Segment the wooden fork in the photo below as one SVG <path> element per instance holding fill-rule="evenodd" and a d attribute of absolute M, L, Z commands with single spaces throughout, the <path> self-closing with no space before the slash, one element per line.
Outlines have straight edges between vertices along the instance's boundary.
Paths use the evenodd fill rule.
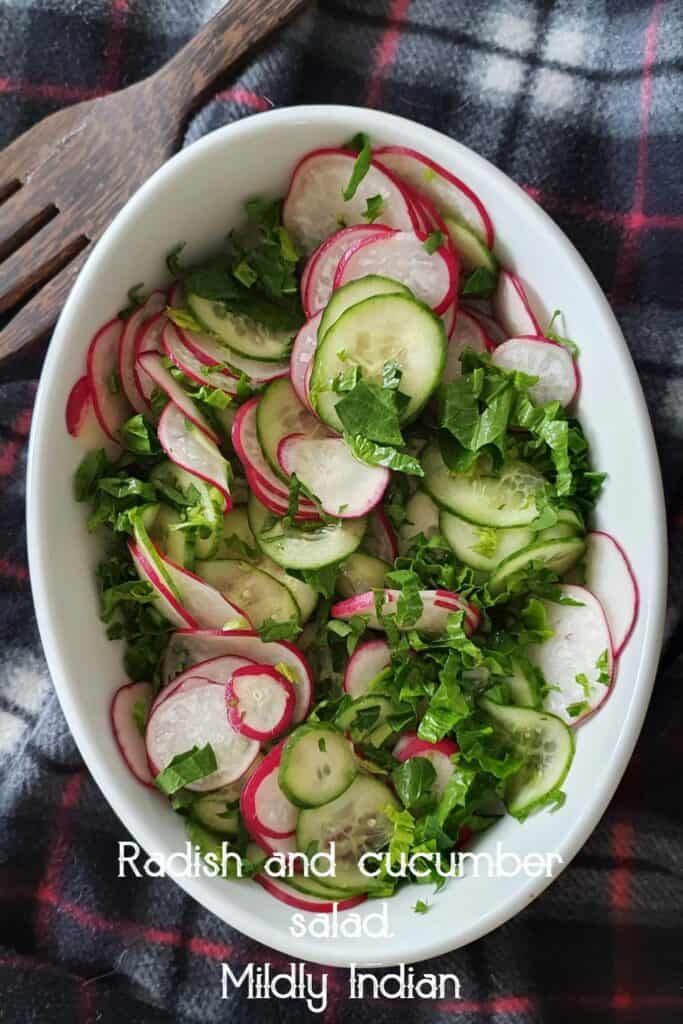
<path fill-rule="evenodd" d="M 0 334 L 0 361 L 47 335 L 55 323 L 66 298 L 95 241 L 134 192 L 179 146 L 182 128 L 189 114 L 207 98 L 215 81 L 302 6 L 305 0 L 231 0 L 195 37 L 155 74 L 125 90 L 60 110 L 30 129 L 0 154 L 0 312 L 8 322 Z"/>

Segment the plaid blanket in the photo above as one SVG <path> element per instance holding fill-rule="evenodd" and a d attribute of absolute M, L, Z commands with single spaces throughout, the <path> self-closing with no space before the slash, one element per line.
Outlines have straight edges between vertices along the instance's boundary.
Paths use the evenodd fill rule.
<path fill-rule="evenodd" d="M 269 107 L 306 102 L 340 102 L 381 107 L 429 124 L 473 147 L 517 180 L 551 213 L 585 256 L 614 305 L 636 361 L 654 420 L 671 513 L 672 575 L 667 643 L 651 709 L 633 761 L 604 819 L 575 861 L 540 899 L 489 937 L 425 966 L 424 970 L 457 972 L 463 985 L 461 1002 L 347 1003 L 345 971 L 329 969 L 330 1003 L 324 1019 L 390 1020 L 537 1021 L 680 1021 L 683 1017 L 681 978 L 681 913 L 683 909 L 683 829 L 680 794 L 682 629 L 679 623 L 682 560 L 683 356 L 680 320 L 683 212 L 680 184 L 680 113 L 683 106 L 683 10 L 680 0 L 322 0 L 317 8 L 297 20 L 202 111 L 188 129 L 188 141 L 217 126 Z M 39 361 L 26 359 L 0 382 L 0 499 L 2 503 L 0 629 L 0 1022 L 119 1022 L 287 1020 L 306 1012 L 301 1001 L 248 1002 L 240 991 L 221 1001 L 218 961 L 260 962 L 283 959 L 241 936 L 188 899 L 171 880 L 115 880 L 115 842 L 127 835 L 92 783 L 69 733 L 50 683 L 34 623 L 27 570 L 23 520 L 25 450 Z M 219 4 L 215 0 L 0 0 L 0 146 L 55 108 L 132 82 L 160 65 Z"/>

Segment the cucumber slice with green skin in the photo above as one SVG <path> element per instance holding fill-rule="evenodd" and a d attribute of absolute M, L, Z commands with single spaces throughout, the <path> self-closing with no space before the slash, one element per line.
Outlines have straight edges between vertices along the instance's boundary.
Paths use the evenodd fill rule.
<path fill-rule="evenodd" d="M 484 268 L 496 276 L 499 268 L 497 257 L 485 244 L 481 237 L 467 226 L 451 217 L 445 217 L 444 221 L 451 239 L 459 257 L 462 267 L 467 273 L 479 268 Z"/>
<path fill-rule="evenodd" d="M 555 526 L 549 527 L 541 531 L 537 535 L 537 539 L 546 541 L 577 536 L 580 532 L 571 523 L 565 522 L 558 522 Z"/>
<path fill-rule="evenodd" d="M 514 669 L 513 674 L 505 678 L 513 702 L 515 706 L 531 708 L 538 710 L 542 707 L 542 697 L 540 683 L 533 673 L 530 665 L 527 669 L 518 661 L 514 661 L 513 665 Z"/>
<path fill-rule="evenodd" d="M 200 478 L 168 460 L 161 463 L 153 469 L 150 475 L 151 482 L 179 490 L 188 501 L 193 495 L 195 503 L 201 506 L 207 527 L 197 529 L 195 554 L 198 559 L 206 559 L 214 557 L 218 548 L 224 520 L 223 497 L 219 491 Z M 167 497 L 162 490 L 162 496 Z"/>
<path fill-rule="evenodd" d="M 190 810 L 191 817 L 200 824 L 219 835 L 234 836 L 238 834 L 240 825 L 240 816 L 237 808 L 231 808 L 225 794 L 221 789 L 201 797 L 201 798 L 193 803 Z"/>
<path fill-rule="evenodd" d="M 267 461 L 272 469 L 280 479 L 286 482 L 288 478 L 278 460 L 278 446 L 285 437 L 292 434 L 304 434 L 310 438 L 322 438 L 328 436 L 328 432 L 300 402 L 288 377 L 271 382 L 265 390 L 257 406 L 256 419 L 256 428 L 259 442 Z"/>
<path fill-rule="evenodd" d="M 246 557 L 247 553 L 253 553 L 258 558 L 258 547 L 249 526 L 247 512 L 245 507 L 236 507 L 223 516 L 222 533 L 218 540 L 216 550 L 213 556 L 217 559 Z"/>
<path fill-rule="evenodd" d="M 306 877 L 302 875 L 293 875 L 287 878 L 287 884 L 299 892 L 323 899 L 329 899 L 335 901 L 347 900 L 350 894 L 348 890 L 343 890 L 331 885 L 324 884 L 323 879 L 319 879 L 312 877 Z M 357 894 L 360 895 L 364 893 L 365 889 L 358 889 Z"/>
<path fill-rule="evenodd" d="M 278 361 L 287 357 L 294 333 L 293 331 L 274 331 L 250 318 L 231 313 L 223 303 L 201 297 L 190 292 L 187 297 L 187 304 L 193 314 L 204 329 L 220 338 L 222 342 L 241 355 L 267 361 Z"/>
<path fill-rule="evenodd" d="M 367 592 L 369 590 L 380 589 L 385 586 L 385 577 L 387 572 L 391 571 L 391 566 L 387 563 L 363 552 L 358 551 L 351 555 L 341 566 L 336 581 L 336 591 L 342 596 L 346 598 Z"/>
<path fill-rule="evenodd" d="M 268 511 L 252 494 L 249 499 L 248 512 L 250 525 L 259 546 L 266 555 L 283 568 L 300 570 L 316 569 L 345 560 L 360 546 L 365 529 L 365 518 L 339 521 L 332 524 L 311 524 L 310 528 L 295 525 L 284 527 L 281 520 Z"/>
<path fill-rule="evenodd" d="M 347 892 L 370 891 L 381 883 L 359 870 L 358 861 L 363 854 L 379 851 L 387 846 L 393 833 L 393 826 L 386 814 L 386 808 L 401 809 L 398 801 L 387 785 L 367 775 L 358 775 L 349 788 L 333 801 L 316 809 L 300 811 L 297 827 L 297 848 L 305 853 L 314 843 L 318 851 L 329 852 L 330 844 L 334 843 L 336 868 L 334 877 L 321 876 L 323 880 Z M 379 865 L 372 858 L 366 867 L 374 871 Z"/>
<path fill-rule="evenodd" d="M 299 609 L 290 591 L 281 583 L 272 576 L 246 561 L 239 559 L 223 559 L 202 562 L 197 570 L 199 576 L 237 605 L 245 614 L 257 630 L 268 618 L 282 623 L 292 619 L 299 621 Z"/>
<path fill-rule="evenodd" d="M 339 318 L 350 307 L 372 296 L 392 294 L 399 294 L 411 296 L 410 290 L 403 284 L 390 278 L 372 274 L 353 280 L 334 291 L 324 311 L 318 330 L 318 337 L 321 341 L 328 330 Z"/>
<path fill-rule="evenodd" d="M 357 773 L 357 764 L 351 745 L 341 732 L 328 723 L 321 722 L 302 725 L 289 736 L 283 748 L 278 779 L 281 789 L 292 803 L 301 808 L 316 808 L 337 798 L 351 785 Z"/>
<path fill-rule="evenodd" d="M 178 512 L 169 506 L 162 504 L 156 516 L 152 527 L 148 529 L 151 540 L 157 545 L 170 560 L 187 569 L 193 570 L 195 566 L 196 554 L 196 537 L 197 531 L 192 529 L 179 529 L 183 522 Z"/>
<path fill-rule="evenodd" d="M 538 515 L 534 494 L 547 482 L 532 466 L 520 461 L 511 461 L 504 465 L 498 476 L 487 476 L 481 471 L 470 474 L 457 474 L 449 472 L 437 446 L 431 445 L 422 457 L 422 465 L 425 475 L 423 483 L 426 490 L 437 503 L 447 510 L 476 525 L 502 528 L 528 526 Z"/>
<path fill-rule="evenodd" d="M 499 593 L 515 574 L 528 568 L 532 563 L 561 575 L 568 571 L 581 557 L 585 549 L 585 539 L 578 537 L 570 537 L 551 540 L 538 540 L 510 555 L 500 563 L 491 577 L 490 588 L 492 593 Z"/>
<path fill-rule="evenodd" d="M 259 559 L 254 562 L 255 566 L 274 578 L 289 590 L 299 610 L 299 619 L 302 624 L 310 618 L 318 602 L 318 593 L 313 587 L 289 574 L 280 566 L 265 555 L 261 555 Z"/>
<path fill-rule="evenodd" d="M 417 491 L 408 501 L 405 507 L 406 519 L 399 529 L 399 541 L 402 554 L 408 549 L 413 539 L 421 533 L 428 539 L 439 533 L 440 528 L 439 519 L 439 509 L 430 496 L 421 491 Z"/>
<path fill-rule="evenodd" d="M 336 431 L 343 432 L 343 426 L 334 408 L 342 396 L 330 389 L 338 374 L 351 365 L 358 365 L 366 378 L 381 380 L 383 367 L 387 361 L 395 360 L 402 371 L 401 391 L 410 398 L 401 415 L 402 422 L 407 423 L 417 416 L 436 389 L 444 367 L 446 351 L 446 337 L 443 323 L 427 306 L 408 296 L 392 294 L 368 298 L 346 310 L 330 328 L 316 349 L 311 380 L 311 399 L 320 418 Z"/>
<path fill-rule="evenodd" d="M 514 751 L 525 757 L 525 766 L 509 780 L 506 787 L 505 800 L 509 812 L 518 817 L 524 817 L 544 802 L 547 796 L 562 785 L 571 765 L 574 752 L 574 741 L 572 732 L 561 719 L 551 714 L 530 709 L 498 705 L 485 699 L 480 702 L 482 708 L 495 725 L 509 740 Z"/>
<path fill-rule="evenodd" d="M 486 572 L 492 572 L 501 561 L 534 541 L 535 535 L 532 530 L 524 527 L 501 529 L 477 526 L 449 512 L 441 511 L 439 517 L 440 531 L 458 558 L 472 568 Z"/>
<path fill-rule="evenodd" d="M 158 549 L 152 541 L 145 525 L 146 514 L 142 511 L 133 516 L 134 540 L 143 557 L 152 567 L 154 571 L 160 578 L 162 582 L 178 602 L 182 603 L 181 595 L 174 578 Z"/>
<path fill-rule="evenodd" d="M 378 747 L 390 736 L 394 733 L 394 729 L 387 722 L 388 717 L 394 709 L 394 704 L 390 698 L 380 694 L 369 694 L 355 699 L 351 706 L 336 717 L 336 723 L 344 732 L 350 734 L 354 742 L 361 743 L 367 742 L 373 746 Z"/>

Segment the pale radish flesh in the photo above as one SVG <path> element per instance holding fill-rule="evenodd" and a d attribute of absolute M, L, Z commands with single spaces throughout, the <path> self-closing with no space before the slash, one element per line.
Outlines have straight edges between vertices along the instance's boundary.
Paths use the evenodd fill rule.
<path fill-rule="evenodd" d="M 195 665 L 183 672 L 160 690 L 155 699 L 153 708 L 172 694 L 182 685 L 189 681 L 198 677 L 226 686 L 237 669 L 255 664 L 251 659 L 229 655 L 210 659 Z"/>
<path fill-rule="evenodd" d="M 174 633 L 167 649 L 162 668 L 163 677 L 165 684 L 177 676 L 180 666 L 194 665 L 207 660 L 229 655 L 250 659 L 260 664 L 273 665 L 293 682 L 296 694 L 296 702 L 293 718 L 294 725 L 303 720 L 307 715 L 313 700 L 314 683 L 311 669 L 303 653 L 294 645 L 285 641 L 262 641 L 256 632 L 242 630 L 236 631 L 182 629 Z"/>
<path fill-rule="evenodd" d="M 428 305 L 438 314 L 445 312 L 456 295 L 458 274 L 453 255 L 444 244 L 432 252 L 425 247 L 426 235 L 412 231 L 403 231 L 359 241 L 350 248 L 340 262 L 334 280 L 334 289 L 371 274 L 397 280 L 411 290 L 414 296 Z"/>
<path fill-rule="evenodd" d="M 592 531 L 587 536 L 587 546 L 585 558 L 585 581 L 588 588 L 601 603 L 608 621 L 615 659 L 622 652 L 632 633 L 637 618 L 639 603 L 639 593 L 635 575 L 624 550 L 615 538 L 603 531 Z"/>
<path fill-rule="evenodd" d="M 137 309 L 133 311 L 126 321 L 119 340 L 118 359 L 119 376 L 122 389 L 131 406 L 138 412 L 146 412 L 147 402 L 139 387 L 135 372 L 137 338 L 148 320 L 162 311 L 166 304 L 166 294 L 162 291 L 158 290 L 152 292 L 143 304 Z"/>
<path fill-rule="evenodd" d="M 187 784 L 186 788 L 193 791 L 205 792 L 235 781 L 245 772 L 258 753 L 259 743 L 234 731 L 228 721 L 225 712 L 225 691 L 222 685 L 206 680 L 202 686 L 182 688 L 156 707 L 147 724 L 145 742 L 151 770 L 155 776 L 162 772 L 174 758 L 196 746 L 201 748 L 210 743 L 216 758 L 217 769 L 204 778 Z"/>
<path fill-rule="evenodd" d="M 455 769 L 451 757 L 459 751 L 458 745 L 453 741 L 447 738 L 435 743 L 421 740 L 414 734 L 408 741 L 394 748 L 394 757 L 402 763 L 415 757 L 421 757 L 427 759 L 435 769 L 436 775 L 433 786 L 434 794 L 440 799 Z M 406 739 L 405 735 L 402 740 Z"/>
<path fill-rule="evenodd" d="M 367 465 L 358 461 L 352 454 L 345 441 L 340 438 L 311 439 L 302 434 L 294 434 L 283 439 L 278 446 L 278 458 L 283 469 L 287 475 L 296 474 L 297 478 L 320 500 L 322 508 L 327 514 L 342 518 L 358 518 L 373 509 L 381 501 L 390 479 L 390 473 L 386 468 Z"/>
<path fill-rule="evenodd" d="M 307 376 L 310 372 L 318 340 L 318 330 L 323 310 L 312 316 L 300 329 L 295 338 L 290 358 L 290 375 L 292 386 L 300 401 L 309 411 L 314 412 L 308 396 Z"/>
<path fill-rule="evenodd" d="M 305 268 L 301 283 L 301 292 L 304 310 L 307 317 L 311 318 L 326 305 L 332 295 L 334 279 L 339 262 L 352 245 L 361 240 L 391 234 L 391 230 L 382 225 L 358 224 L 340 230 L 330 237 L 312 254 Z"/>
<path fill-rule="evenodd" d="M 534 401 L 540 406 L 554 400 L 566 407 L 573 402 L 578 391 L 579 381 L 578 369 L 570 352 L 563 346 L 555 342 L 542 338 L 519 337 L 510 339 L 499 345 L 492 354 L 492 362 L 503 369 L 510 371 L 517 370 L 540 379 L 529 390 Z"/>
<path fill-rule="evenodd" d="M 139 331 L 136 339 L 134 372 L 137 387 L 144 400 L 147 407 L 151 407 L 151 398 L 156 386 L 155 381 L 142 370 L 139 361 L 141 355 L 149 353 L 163 353 L 162 336 L 168 320 L 164 313 L 160 312 L 148 320 Z"/>
<path fill-rule="evenodd" d="M 548 625 L 554 635 L 543 643 L 531 646 L 529 653 L 530 659 L 542 672 L 550 690 L 544 698 L 544 708 L 572 726 L 577 724 L 594 711 L 608 695 L 612 681 L 613 669 L 612 645 L 606 617 L 601 604 L 589 590 L 581 586 L 565 584 L 559 588 L 562 596 L 575 604 L 561 604 L 551 601 L 544 601 Z"/>
<path fill-rule="evenodd" d="M 490 249 L 494 243 L 494 230 L 488 212 L 476 194 L 463 182 L 439 164 L 415 150 L 400 146 L 385 146 L 374 151 L 376 160 L 391 171 L 401 180 L 418 189 L 433 201 L 441 213 L 449 213 L 466 224 L 479 234 Z"/>
<path fill-rule="evenodd" d="M 137 572 L 141 579 L 151 585 L 155 593 L 154 604 L 161 615 L 174 625 L 182 628 L 186 627 L 197 628 L 198 624 L 181 604 L 151 562 L 144 554 L 141 548 L 130 540 L 128 547 Z"/>
<path fill-rule="evenodd" d="M 362 546 L 367 553 L 392 565 L 398 554 L 398 545 L 396 533 L 384 509 L 380 507 L 375 509 L 368 517 L 367 527 Z"/>
<path fill-rule="evenodd" d="M 123 684 L 115 693 L 111 703 L 110 713 L 112 726 L 115 739 L 123 759 L 133 775 L 140 783 L 150 786 L 154 783 L 149 768 L 144 738 L 135 718 L 135 712 L 138 706 L 148 709 L 152 703 L 153 691 L 152 684 L 145 682 Z"/>
<path fill-rule="evenodd" d="M 424 608 L 417 621 L 408 625 L 399 625 L 398 629 L 414 629 L 430 633 L 445 632 L 450 614 L 465 612 L 465 629 L 469 634 L 478 627 L 478 616 L 475 610 L 457 594 L 445 591 L 419 591 Z M 375 629 L 383 628 L 376 611 L 375 591 L 370 592 L 339 602 L 332 606 L 330 613 L 333 618 L 349 619 L 356 615 L 368 616 L 368 627 Z M 395 590 L 385 590 L 382 611 L 383 618 L 396 615 L 400 591 Z"/>
<path fill-rule="evenodd" d="M 465 349 L 469 348 L 480 353 L 488 351 L 487 335 L 481 325 L 467 312 L 460 307 L 456 316 L 454 329 L 447 348 L 445 369 L 442 378 L 444 384 L 462 375 L 461 357 Z"/>
<path fill-rule="evenodd" d="M 246 828 L 251 835 L 259 837 L 264 835 L 276 839 L 285 838 L 294 834 L 299 811 L 297 807 L 288 800 L 277 782 L 282 752 L 282 743 L 270 751 L 253 774 L 243 789 L 240 800 L 240 808 Z"/>
<path fill-rule="evenodd" d="M 353 197 L 347 201 L 342 197 L 350 179 L 357 155 L 349 150 L 330 148 L 317 150 L 306 155 L 295 168 L 283 209 L 283 223 L 299 250 L 307 255 L 338 229 L 340 224 L 348 226 L 366 223 L 367 200 L 379 194 L 382 201 L 381 221 L 386 226 L 401 229 L 411 229 L 414 225 L 414 216 L 411 205 L 401 186 L 392 175 L 373 163 L 359 184 Z"/>
<path fill-rule="evenodd" d="M 225 512 L 229 510 L 232 504 L 228 482 L 228 464 L 213 441 L 196 428 L 173 402 L 169 402 L 162 412 L 157 429 L 158 438 L 162 448 L 172 462 L 215 487 L 223 495 Z"/>
<path fill-rule="evenodd" d="M 120 443 L 120 429 L 133 412 L 132 408 L 121 387 L 118 366 L 118 347 L 124 324 L 120 319 L 113 319 L 99 329 L 91 341 L 87 356 L 87 372 L 93 404 L 97 418 L 103 431 L 112 442 Z"/>
<path fill-rule="evenodd" d="M 163 349 L 168 358 L 189 378 L 199 384 L 205 384 L 233 395 L 237 394 L 238 379 L 235 375 L 222 370 L 211 369 L 194 355 L 184 343 L 173 322 L 167 321 L 164 327 L 161 338 Z"/>
<path fill-rule="evenodd" d="M 249 628 L 250 624 L 248 618 L 242 610 L 231 602 L 222 594 L 193 573 L 176 565 L 162 556 L 165 569 L 180 594 L 183 607 L 199 628 L 215 629 L 232 628 Z"/>
<path fill-rule="evenodd" d="M 178 332 L 186 348 L 206 367 L 226 364 L 229 372 L 243 373 L 255 384 L 264 383 L 285 376 L 289 373 L 289 364 L 282 362 L 267 362 L 241 355 L 208 334 L 198 334 L 181 327 Z"/>
<path fill-rule="evenodd" d="M 506 333 L 498 322 L 489 313 L 468 304 L 465 304 L 459 308 L 465 309 L 472 318 L 480 325 L 487 335 L 487 348 L 492 351 L 496 346 L 507 339 Z"/>
<path fill-rule="evenodd" d="M 345 692 L 355 699 L 365 695 L 368 691 L 370 683 L 391 663 L 391 652 L 386 640 L 378 639 L 364 642 L 359 645 L 350 658 L 346 668 L 343 685 Z"/>
<path fill-rule="evenodd" d="M 218 444 L 219 439 L 217 434 L 195 402 L 190 398 L 163 363 L 162 358 L 158 353 L 148 352 L 140 356 L 138 362 L 141 368 L 168 397 L 176 406 L 180 412 L 213 441 Z"/>
<path fill-rule="evenodd" d="M 253 665 L 236 670 L 226 686 L 226 698 L 228 719 L 233 729 L 251 738 L 262 741 L 273 740 L 289 727 L 292 720 L 296 698 L 293 685 L 282 673 L 268 665 Z"/>
<path fill-rule="evenodd" d="M 501 326 L 507 338 L 513 338 L 521 336 L 542 336 L 542 330 L 532 309 L 522 280 L 515 274 L 506 270 L 500 270 L 498 282 L 492 301 L 495 317 Z"/>

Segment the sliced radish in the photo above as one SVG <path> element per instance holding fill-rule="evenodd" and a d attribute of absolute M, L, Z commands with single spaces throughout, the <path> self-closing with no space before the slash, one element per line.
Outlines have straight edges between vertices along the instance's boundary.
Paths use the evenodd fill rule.
<path fill-rule="evenodd" d="M 330 899 L 325 899 L 302 892 L 280 880 L 263 873 L 254 875 L 254 880 L 278 900 L 293 908 L 314 913 L 330 913 L 335 910 L 342 911 L 350 909 L 357 906 L 365 901 L 367 897 L 364 894 L 337 901 Z"/>
<path fill-rule="evenodd" d="M 311 256 L 304 270 L 301 283 L 301 292 L 305 314 L 309 319 L 325 307 L 332 294 L 334 278 L 339 262 L 352 245 L 360 240 L 391 234 L 391 229 L 382 225 L 376 226 L 372 224 L 357 224 L 343 229 L 326 239 Z"/>
<path fill-rule="evenodd" d="M 293 685 L 285 676 L 270 665 L 254 665 L 235 670 L 226 688 L 227 713 L 231 726 L 237 731 L 251 738 L 263 741 L 269 741 L 282 734 L 291 724 L 296 697 Z"/>
<path fill-rule="evenodd" d="M 164 409 L 159 420 L 157 431 L 159 442 L 169 458 L 172 462 L 215 487 L 224 497 L 224 511 L 228 511 L 233 506 L 228 483 L 229 466 L 213 441 L 194 426 L 174 402 L 169 402 Z"/>
<path fill-rule="evenodd" d="M 153 781 L 149 768 L 144 738 L 139 729 L 133 714 L 135 706 L 142 702 L 148 707 L 152 704 L 153 690 L 151 684 L 144 682 L 123 684 L 114 694 L 110 708 L 110 715 L 114 737 L 123 758 L 134 777 L 142 784 L 153 787 Z"/>
<path fill-rule="evenodd" d="M 314 687 L 313 675 L 306 659 L 296 646 L 285 641 L 262 641 L 256 632 L 240 630 L 231 631 L 188 629 L 182 629 L 173 634 L 164 658 L 163 669 L 164 682 L 167 683 L 177 675 L 179 666 L 186 666 L 228 655 L 247 658 L 261 664 L 273 665 L 294 683 L 296 694 L 296 703 L 293 718 L 295 724 L 303 720 L 307 715 L 312 704 Z"/>
<path fill-rule="evenodd" d="M 393 172 L 401 180 L 418 189 L 433 201 L 441 211 L 450 213 L 476 231 L 491 249 L 494 244 L 494 232 L 491 220 L 486 209 L 477 196 L 467 185 L 436 162 L 412 149 L 400 146 L 387 146 L 376 149 L 374 156 L 379 164 Z"/>
<path fill-rule="evenodd" d="M 465 628 L 469 634 L 478 627 L 478 613 L 457 594 L 441 590 L 428 590 L 419 592 L 423 603 L 423 611 L 416 623 L 398 629 L 414 629 L 426 632 L 442 632 L 446 630 L 449 614 L 465 611 Z M 383 629 L 376 613 L 375 592 L 371 591 L 339 602 L 332 606 L 330 613 L 333 618 L 349 619 L 356 615 L 369 617 L 368 627 L 375 629 Z M 384 590 L 383 616 L 388 616 L 396 613 L 400 590 Z"/>
<path fill-rule="evenodd" d="M 349 660 L 345 671 L 343 689 L 355 699 L 366 694 L 370 684 L 391 662 L 391 651 L 386 641 L 382 639 L 377 639 L 362 643 L 358 646 Z"/>
<path fill-rule="evenodd" d="M 453 741 L 447 738 L 435 743 L 422 740 L 415 735 L 405 734 L 393 750 L 394 756 L 401 763 L 416 757 L 421 757 L 430 761 L 436 771 L 436 778 L 434 782 L 434 792 L 437 797 L 441 797 L 455 769 L 451 757 L 459 751 L 458 745 Z"/>
<path fill-rule="evenodd" d="M 518 370 L 540 379 L 529 390 L 535 402 L 540 405 L 553 401 L 558 401 L 565 407 L 573 403 L 579 388 L 580 378 L 576 362 L 569 351 L 563 346 L 555 342 L 539 337 L 521 337 L 510 339 L 497 346 L 492 357 L 492 363 L 506 370 Z"/>
<path fill-rule="evenodd" d="M 87 371 L 95 413 L 104 433 L 113 441 L 118 443 L 120 429 L 123 424 L 132 414 L 132 408 L 120 386 L 118 364 L 118 346 L 124 324 L 120 319 L 113 319 L 100 328 L 91 341 L 87 355 Z"/>
<path fill-rule="evenodd" d="M 388 277 L 400 282 L 410 289 L 416 297 L 430 306 L 439 314 L 444 312 L 452 303 L 457 292 L 458 272 L 453 255 L 444 243 L 431 254 L 425 247 L 426 234 L 412 231 L 398 231 L 387 235 L 365 238 L 356 242 L 341 259 L 334 278 L 335 289 L 353 280 L 372 274 Z"/>
<path fill-rule="evenodd" d="M 338 230 L 341 224 L 348 226 L 366 223 L 367 199 L 379 195 L 382 199 L 382 224 L 399 229 L 413 229 L 415 222 L 412 206 L 401 185 L 389 171 L 372 163 L 351 200 L 344 200 L 343 193 L 349 182 L 357 154 L 341 148 L 328 148 L 311 151 L 296 165 L 283 207 L 283 223 L 298 248 L 306 254 L 311 253 L 320 243 Z"/>
<path fill-rule="evenodd" d="M 592 531 L 587 536 L 587 546 L 585 558 L 586 570 L 586 585 L 602 605 L 610 628 L 614 657 L 619 657 L 634 629 L 639 607 L 639 590 L 632 567 L 623 549 L 613 536 L 603 531 Z"/>
<path fill-rule="evenodd" d="M 365 535 L 363 539 L 363 548 L 366 552 L 392 565 L 398 554 L 398 544 L 395 531 L 388 517 L 383 508 L 376 508 L 369 516 Z"/>
<path fill-rule="evenodd" d="M 191 352 L 184 343 L 176 327 L 171 321 L 167 321 L 162 333 L 162 345 L 165 353 L 171 360 L 187 377 L 200 384 L 207 384 L 212 387 L 226 392 L 236 396 L 238 380 L 234 375 L 222 370 L 210 369 Z"/>
<path fill-rule="evenodd" d="M 549 689 L 544 701 L 544 708 L 571 725 L 576 725 L 597 709 L 609 693 L 613 678 L 612 642 L 605 613 L 599 600 L 585 587 L 567 584 L 560 586 L 561 595 L 579 604 L 562 604 L 544 600 L 548 626 L 554 635 L 543 643 L 530 647 L 529 658 L 542 672 Z M 605 659 L 605 668 L 600 667 Z"/>
<path fill-rule="evenodd" d="M 366 514 L 380 503 L 390 480 L 390 472 L 387 468 L 367 465 L 358 461 L 342 438 L 324 438 L 312 439 L 303 434 L 293 434 L 282 439 L 278 446 L 278 460 L 287 476 L 294 474 L 320 500 L 322 508 L 327 514 L 342 518 L 357 518 Z"/>
<path fill-rule="evenodd" d="M 530 305 L 523 282 L 520 277 L 509 271 L 500 269 L 497 287 L 492 300 L 495 317 L 500 324 L 507 338 L 514 338 L 520 336 L 542 336 L 542 330 Z"/>
<path fill-rule="evenodd" d="M 167 288 L 167 306 L 173 309 L 184 307 L 184 286 L 182 281 L 175 281 Z"/>
<path fill-rule="evenodd" d="M 260 361 L 241 355 L 209 335 L 195 333 L 179 327 L 178 332 L 187 349 L 206 367 L 226 364 L 229 372 L 243 373 L 255 384 L 265 383 L 289 375 L 289 363 Z"/>
<path fill-rule="evenodd" d="M 133 562 L 140 578 L 151 585 L 155 592 L 154 604 L 162 616 L 171 623 L 181 628 L 198 628 L 198 624 L 180 603 L 151 561 L 147 557 L 139 546 L 133 541 L 129 541 L 128 546 Z"/>
<path fill-rule="evenodd" d="M 158 353 L 146 352 L 139 357 L 138 363 L 141 368 L 169 398 L 176 406 L 179 411 L 215 443 L 219 442 L 219 437 L 209 422 L 199 409 L 197 405 L 187 394 L 164 365 L 161 357 Z"/>
<path fill-rule="evenodd" d="M 295 833 L 299 809 L 289 801 L 279 786 L 278 776 L 283 746 L 282 742 L 268 753 L 243 789 L 240 801 L 240 809 L 246 828 L 251 835 L 280 839 L 291 836 Z"/>
<path fill-rule="evenodd" d="M 121 385 L 124 393 L 129 402 L 136 412 L 146 412 L 147 403 L 138 386 L 135 370 L 137 337 L 147 321 L 152 317 L 160 313 L 166 307 L 166 294 L 159 289 L 151 293 L 145 302 L 128 317 L 120 337 L 118 349 L 118 366 Z"/>
<path fill-rule="evenodd" d="M 265 852 L 270 855 L 275 854 L 294 854 L 297 850 L 296 837 L 292 835 L 281 837 L 273 837 L 261 832 L 252 832 L 252 837 Z M 298 871 L 301 869 L 296 864 L 293 871 Z"/>
<path fill-rule="evenodd" d="M 226 597 L 195 574 L 175 564 L 159 553 L 165 569 L 181 596 L 183 607 L 199 628 L 216 629 L 228 628 L 227 623 L 234 624 L 232 628 L 248 628 L 252 625 L 245 613 L 236 605 L 228 601 Z"/>
<path fill-rule="evenodd" d="M 506 340 L 506 335 L 502 328 L 494 318 L 484 311 L 469 304 L 458 307 L 464 310 L 479 324 L 486 334 L 487 340 L 486 345 L 489 350 L 493 351 L 497 345 Z"/>
<path fill-rule="evenodd" d="M 484 352 L 488 350 L 488 338 L 486 332 L 478 321 L 461 307 L 457 313 L 454 331 L 448 345 L 446 357 L 446 364 L 442 378 L 442 383 L 446 383 L 462 375 L 461 355 L 466 348 L 470 348 L 477 352 Z"/>
<path fill-rule="evenodd" d="M 290 373 L 292 385 L 300 401 L 309 411 L 314 412 L 310 402 L 307 384 L 307 376 L 312 368 L 312 363 L 318 340 L 317 334 L 323 311 L 321 310 L 305 323 L 299 331 L 294 342 L 290 359 Z"/>
<path fill-rule="evenodd" d="M 151 771 L 156 777 L 178 755 L 196 746 L 201 747 L 210 744 L 216 757 L 217 769 L 206 777 L 186 786 L 189 790 L 203 792 L 215 789 L 237 780 L 248 768 L 258 753 L 259 743 L 234 731 L 228 721 L 225 712 L 225 687 L 205 679 L 204 685 L 182 688 L 158 705 L 148 721 L 145 737 L 145 743 Z"/>
<path fill-rule="evenodd" d="M 456 302 L 452 302 L 442 315 L 441 320 L 442 318 L 447 339 L 452 339 L 456 325 L 458 308 Z"/>
<path fill-rule="evenodd" d="M 255 664 L 252 660 L 246 658 L 233 656 L 225 656 L 206 660 L 200 664 L 194 665 L 178 676 L 170 683 L 162 688 L 155 698 L 153 708 L 167 698 L 181 686 L 199 677 L 227 686 L 235 670 Z"/>
<path fill-rule="evenodd" d="M 82 429 L 92 406 L 91 392 L 89 378 L 85 375 L 76 381 L 68 396 L 65 415 L 67 430 L 71 436 L 78 437 Z"/>
<path fill-rule="evenodd" d="M 165 313 L 161 312 L 150 318 L 142 327 L 137 334 L 135 346 L 135 360 L 134 370 L 137 387 L 147 406 L 151 407 L 151 398 L 156 386 L 156 382 L 141 369 L 139 362 L 141 355 L 149 353 L 158 353 L 163 354 L 162 335 L 168 320 Z"/>

